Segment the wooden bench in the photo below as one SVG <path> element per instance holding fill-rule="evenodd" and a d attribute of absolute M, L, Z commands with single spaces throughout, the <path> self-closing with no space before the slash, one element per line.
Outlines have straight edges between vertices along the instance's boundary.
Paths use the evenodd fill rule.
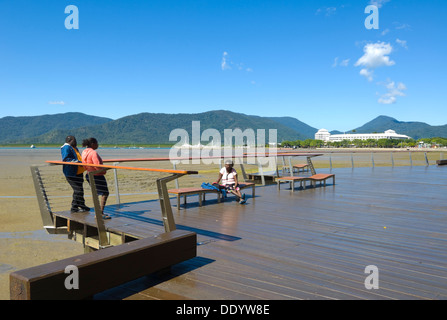
<path fill-rule="evenodd" d="M 180 210 L 180 199 L 182 195 L 184 198 L 184 207 L 186 207 L 187 201 L 187 195 L 199 195 L 199 206 L 202 206 L 205 199 L 205 194 L 209 193 L 213 193 L 217 194 L 217 199 L 220 204 L 221 200 L 221 191 L 209 189 L 191 187 L 188 188 L 169 189 L 167 193 L 176 194 L 177 198 L 177 209 Z M 252 189 L 252 197 L 255 198 L 255 183 L 246 182 L 248 183 L 238 184 L 241 190 L 251 187 Z"/>
<path fill-rule="evenodd" d="M 187 196 L 190 195 L 198 195 L 199 197 L 199 206 L 202 206 L 203 202 L 205 199 L 205 194 L 209 193 L 213 193 L 217 194 L 217 201 L 221 203 L 221 193 L 216 190 L 207 189 L 201 188 L 192 187 L 188 188 L 169 189 L 167 193 L 176 194 L 177 196 L 177 209 L 180 209 L 180 199 L 182 195 L 184 198 L 184 207 L 186 207 L 187 201 Z"/>
<path fill-rule="evenodd" d="M 324 188 L 326 185 L 326 180 L 330 178 L 332 178 L 333 185 L 335 185 L 335 174 L 316 174 L 314 175 L 313 175 L 308 178 L 312 183 L 312 184 L 315 188 L 317 182 L 319 181 L 321 186 L 322 181 L 323 183 L 324 181 Z"/>
<path fill-rule="evenodd" d="M 302 171 L 303 173 L 306 168 L 307 173 L 309 170 L 308 164 L 296 164 L 298 165 L 293 165 L 294 172 L 300 173 L 298 172 Z M 296 168 L 296 172 L 295 170 Z"/>
<path fill-rule="evenodd" d="M 277 181 L 278 190 L 280 190 L 280 184 L 284 182 L 289 182 L 290 184 L 290 188 L 291 188 L 293 192 L 295 188 L 295 182 L 298 181 L 300 182 L 300 187 L 306 188 L 306 181 L 311 181 L 312 186 L 315 187 L 317 182 L 319 181 L 321 186 L 321 182 L 324 182 L 324 188 L 326 185 L 326 180 L 330 178 L 334 179 L 333 180 L 333 184 L 335 185 L 335 174 L 316 174 L 308 177 L 296 177 L 298 176 L 281 177 L 276 179 Z"/>
<path fill-rule="evenodd" d="M 197 247 L 197 237 L 196 233 L 180 230 L 176 230 L 153 237 L 138 240 L 77 256 L 10 273 L 10 299 L 15 300 L 48 300 L 61 299 L 65 300 L 89 298 L 96 294 L 149 274 L 166 269 L 175 264 L 196 257 Z M 65 272 L 67 266 L 76 266 L 78 273 L 78 288 L 67 289 L 66 283 L 68 276 L 74 276 L 74 272 Z"/>
<path fill-rule="evenodd" d="M 304 184 L 304 188 L 306 187 L 305 182 L 310 179 L 307 177 L 300 177 L 294 176 L 291 176 L 287 177 L 281 177 L 276 179 L 278 190 L 280 190 L 280 184 L 284 182 L 289 182 L 291 188 L 293 192 L 295 188 L 295 182 L 298 181 L 300 182 L 300 187 L 303 187 L 303 183 Z"/>

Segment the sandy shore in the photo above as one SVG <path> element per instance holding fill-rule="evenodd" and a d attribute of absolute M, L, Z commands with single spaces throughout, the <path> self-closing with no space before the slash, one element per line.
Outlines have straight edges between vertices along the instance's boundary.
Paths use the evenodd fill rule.
<path fill-rule="evenodd" d="M 64 236 L 47 235 L 43 229 L 31 177 L 29 166 L 38 163 L 42 163 L 49 154 L 42 152 L 38 154 L 34 153 L 16 155 L 12 152 L 0 152 L 0 156 L 2 167 L 0 174 L 0 290 L 0 300 L 9 299 L 9 272 L 30 267 L 83 253 L 82 245 L 69 240 Z"/>
<path fill-rule="evenodd" d="M 0 175 L 0 300 L 9 299 L 9 273 L 18 270 L 77 255 L 84 252 L 81 244 L 68 240 L 66 235 L 47 235 L 43 228 L 30 171 L 30 165 L 43 165 L 46 160 L 60 160 L 60 152 L 58 148 L 38 149 L 16 149 L 0 148 L 0 159 L 2 167 Z M 155 179 L 148 179 L 138 174 L 119 173 L 120 184 L 121 202 L 134 201 L 156 197 Z M 60 168 L 52 167 L 49 182 L 53 193 L 61 196 L 55 205 L 61 207 L 53 209 L 67 210 L 71 200 L 71 190 L 63 178 Z M 165 149 L 156 150 L 100 149 L 100 153 L 104 159 L 157 157 L 166 156 L 169 151 Z M 199 170 L 199 175 L 192 177 L 183 177 L 180 182 L 183 187 L 200 183 L 204 181 L 211 182 L 215 180 L 219 165 L 178 165 L 177 169 Z M 133 163 L 134 166 L 158 167 L 172 169 L 170 162 L 162 163 L 158 162 L 149 164 L 145 163 Z M 351 166 L 350 155 L 338 158 L 334 155 L 331 159 L 334 168 L 342 162 Z M 315 158 L 314 164 L 317 168 L 328 167 L 329 156 Z M 375 166 L 382 162 L 389 166 L 390 153 L 381 155 L 375 155 Z M 396 164 L 401 160 L 401 165 L 408 165 L 408 152 L 402 152 L 401 156 L 395 155 L 394 160 Z M 362 158 L 355 158 L 356 164 L 370 165 L 371 157 L 368 153 Z M 422 165 L 425 161 L 423 152 L 413 156 L 412 160 Z M 429 157 L 431 164 L 444 155 L 438 153 L 430 153 Z M 126 196 L 125 194 L 144 192 L 140 195 Z M 110 183 L 111 193 L 115 192 L 112 181 Z M 112 204 L 115 200 L 112 196 L 109 200 Z M 86 201 L 91 205 L 91 200 L 86 197 Z M 112 180 L 113 175 L 109 174 L 108 179 Z"/>

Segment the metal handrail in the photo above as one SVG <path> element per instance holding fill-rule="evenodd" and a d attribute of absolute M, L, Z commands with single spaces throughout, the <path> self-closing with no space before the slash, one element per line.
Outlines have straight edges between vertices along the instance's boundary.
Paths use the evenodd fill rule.
<path fill-rule="evenodd" d="M 69 165 L 100 168 L 100 170 L 91 171 L 88 173 L 92 194 L 95 211 L 95 215 L 99 238 L 99 244 L 100 248 L 104 248 L 110 245 L 100 207 L 94 176 L 95 174 L 104 170 L 117 169 L 132 170 L 136 171 L 153 172 L 170 173 L 170 176 L 159 178 L 156 180 L 162 216 L 164 226 L 166 233 L 177 229 L 176 228 L 166 184 L 170 181 L 185 175 L 198 174 L 198 171 L 162 169 L 150 168 L 146 168 L 130 167 L 111 165 L 90 164 L 73 162 L 55 161 L 49 161 L 51 160 L 45 162 L 54 165 Z M 44 188 L 41 185 L 41 190 Z"/>

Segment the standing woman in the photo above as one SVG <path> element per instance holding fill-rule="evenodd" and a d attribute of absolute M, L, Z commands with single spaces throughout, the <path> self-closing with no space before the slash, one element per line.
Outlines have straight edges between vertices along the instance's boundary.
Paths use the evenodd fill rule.
<path fill-rule="evenodd" d="M 107 182 L 105 176 L 106 170 L 104 169 L 88 166 L 84 168 L 89 172 L 100 170 L 100 172 L 94 174 L 94 179 L 98 195 L 102 196 L 100 204 L 101 208 L 101 212 L 104 219 L 110 219 L 110 215 L 104 214 L 104 210 L 109 193 Z M 98 147 L 98 141 L 94 138 L 84 139 L 82 146 L 87 148 L 82 152 L 82 162 L 90 164 L 104 164 L 101 158 L 96 151 Z M 90 183 L 89 179 L 89 175 L 87 172 L 86 177 L 87 181 Z"/>

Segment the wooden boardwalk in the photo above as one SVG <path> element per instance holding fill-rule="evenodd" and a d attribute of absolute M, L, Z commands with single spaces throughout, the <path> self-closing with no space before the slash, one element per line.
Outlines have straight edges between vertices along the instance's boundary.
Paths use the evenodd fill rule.
<path fill-rule="evenodd" d="M 230 197 L 220 203 L 212 196 L 199 208 L 197 198 L 188 199 L 188 208 L 177 211 L 175 198 L 172 203 L 177 228 L 195 231 L 198 236 L 197 258 L 173 266 L 169 274 L 148 276 L 94 296 L 98 299 L 269 299 L 273 300 L 304 299 L 447 299 L 447 167 L 390 167 L 335 169 L 336 184 L 292 192 L 285 184 L 278 192 L 276 185 L 257 187 L 255 199 L 247 193 L 247 204 L 241 206 Z M 105 210 L 114 217 L 106 222 L 107 226 L 143 236 L 163 232 L 158 201 L 122 204 L 119 209 L 112 205 Z M 379 289 L 366 289 L 364 284 L 366 277 L 365 266 L 375 265 L 379 272 Z"/>

